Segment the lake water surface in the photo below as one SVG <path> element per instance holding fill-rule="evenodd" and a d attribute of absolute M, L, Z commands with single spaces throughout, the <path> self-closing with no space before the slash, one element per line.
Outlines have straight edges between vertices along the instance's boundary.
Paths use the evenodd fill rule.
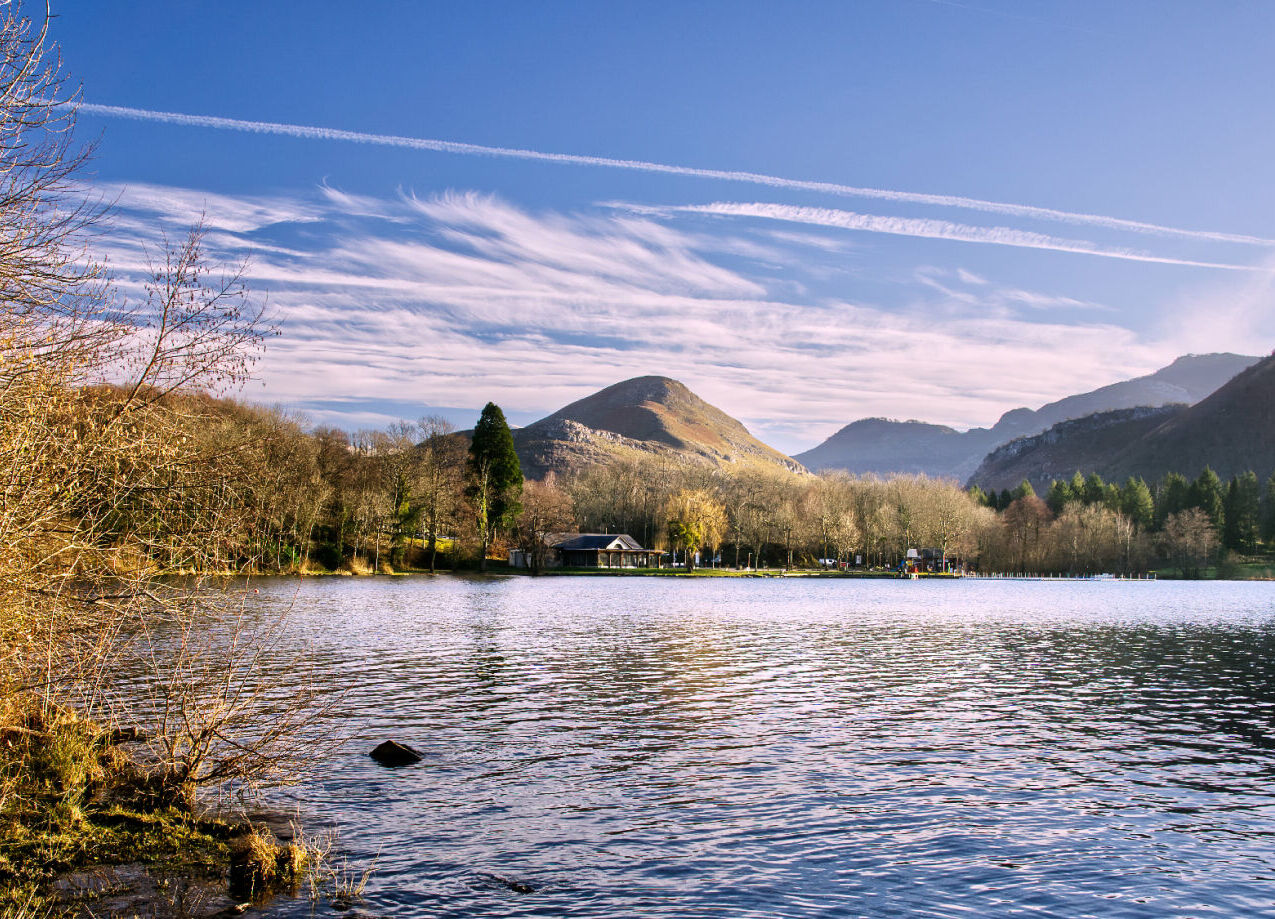
<path fill-rule="evenodd" d="M 341 849 L 356 862 L 377 863 L 358 913 L 403 916 L 759 917 L 836 916 L 1251 916 L 1275 912 L 1275 586 L 1254 583 L 921 581 L 443 577 L 256 581 L 264 613 L 291 603 L 289 641 L 306 649 L 343 701 L 352 742 L 294 794 L 304 823 L 338 827 Z M 366 751 L 390 737 L 424 751 L 425 763 L 392 771 L 373 764 Z M 295 900 L 272 908 L 301 915 L 309 907 Z"/>

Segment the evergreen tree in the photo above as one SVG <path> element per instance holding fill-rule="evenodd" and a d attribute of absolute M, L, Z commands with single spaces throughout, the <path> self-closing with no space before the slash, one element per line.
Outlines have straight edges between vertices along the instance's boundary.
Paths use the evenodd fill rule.
<path fill-rule="evenodd" d="M 486 570 L 488 549 L 495 535 L 512 524 L 521 509 L 518 499 L 522 491 L 523 479 L 511 432 L 500 408 L 490 401 L 485 407 L 475 428 L 469 450 L 466 469 L 468 480 L 466 494 L 474 504 L 475 520 L 481 545 L 480 570 Z"/>
<path fill-rule="evenodd" d="M 1006 509 L 1011 504 L 1014 499 L 1013 494 L 1007 489 L 1002 489 L 999 494 L 997 500 L 997 510 L 1002 511 Z"/>
<path fill-rule="evenodd" d="M 1053 480 L 1047 493 L 1046 502 L 1054 516 L 1060 515 L 1068 504 L 1075 500 L 1075 495 L 1069 483 L 1061 480 Z"/>
<path fill-rule="evenodd" d="M 1074 500 L 1083 501 L 1085 486 L 1085 478 L 1078 469 L 1074 474 L 1069 484 L 1071 492 L 1074 497 Z"/>
<path fill-rule="evenodd" d="M 1255 473 L 1249 471 L 1231 480 L 1228 486 L 1224 510 L 1223 544 L 1229 549 L 1244 553 L 1253 553 L 1256 549 L 1260 526 L 1260 487 Z"/>
<path fill-rule="evenodd" d="M 990 495 L 984 491 L 977 485 L 971 485 L 967 492 L 971 500 L 978 506 L 988 506 L 995 509 L 995 501 L 994 494 Z"/>
<path fill-rule="evenodd" d="M 1155 525 L 1157 529 L 1162 529 L 1168 518 L 1187 508 L 1188 504 L 1190 487 L 1185 477 L 1178 473 L 1168 473 L 1157 488 L 1155 515 Z"/>
<path fill-rule="evenodd" d="M 1035 492 L 1033 487 L 1026 478 L 1010 493 L 1010 503 L 1015 500 L 1028 497 L 1035 497 Z"/>
<path fill-rule="evenodd" d="M 1145 481 L 1137 477 L 1130 477 L 1119 491 L 1119 510 L 1141 530 L 1148 530 L 1153 522 L 1155 509 L 1151 492 Z"/>
<path fill-rule="evenodd" d="M 1103 504 L 1107 496 L 1106 484 L 1100 475 L 1092 473 L 1084 479 L 1082 494 L 1082 500 L 1087 505 Z"/>
<path fill-rule="evenodd" d="M 1273 473 L 1266 483 L 1262 499 L 1261 514 L 1262 512 L 1261 535 L 1263 540 L 1269 547 L 1271 543 L 1275 543 L 1275 473 Z"/>
<path fill-rule="evenodd" d="M 1225 500 L 1225 488 L 1217 475 L 1211 468 L 1206 466 L 1197 479 L 1191 484 L 1188 496 L 1188 507 L 1197 507 L 1207 515 L 1213 527 L 1220 535 L 1224 522 Z"/>

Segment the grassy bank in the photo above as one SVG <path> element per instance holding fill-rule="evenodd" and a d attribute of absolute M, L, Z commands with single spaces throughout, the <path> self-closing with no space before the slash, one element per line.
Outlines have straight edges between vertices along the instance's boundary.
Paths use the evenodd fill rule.
<path fill-rule="evenodd" d="M 15 699 L 0 721 L 0 917 L 11 919 L 67 913 L 115 913 L 108 899 L 127 891 L 132 897 L 130 910 L 136 908 L 139 889 L 149 915 L 191 914 L 191 902 L 178 903 L 178 893 L 202 884 L 201 904 L 215 911 L 262 894 L 277 882 L 294 883 L 310 860 L 308 850 L 294 843 L 283 847 L 248 823 L 200 814 L 187 787 L 145 760 L 136 732 L 109 730 L 64 709 L 55 709 L 31 699 Z M 121 877 L 132 878 L 134 890 L 124 891 Z M 129 866 L 130 872 L 112 874 L 109 866 Z"/>

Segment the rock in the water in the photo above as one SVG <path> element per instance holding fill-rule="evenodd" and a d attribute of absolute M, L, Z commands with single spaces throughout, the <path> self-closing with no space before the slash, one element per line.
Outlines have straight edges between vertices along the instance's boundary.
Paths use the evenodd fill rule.
<path fill-rule="evenodd" d="M 379 764 L 389 767 L 405 766 L 417 763 L 423 759 L 423 755 L 409 746 L 393 741 L 384 741 L 368 754 Z"/>
<path fill-rule="evenodd" d="M 536 892 L 537 888 L 531 884 L 497 874 L 488 872 L 478 872 L 478 876 L 489 882 L 500 885 L 514 892 L 524 894 L 532 893 Z"/>

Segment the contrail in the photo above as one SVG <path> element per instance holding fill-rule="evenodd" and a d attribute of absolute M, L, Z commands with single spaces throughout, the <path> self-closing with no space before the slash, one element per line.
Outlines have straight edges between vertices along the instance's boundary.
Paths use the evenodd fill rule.
<path fill-rule="evenodd" d="M 638 213 L 658 214 L 685 213 L 757 218 L 874 233 L 1057 251 L 1133 261 L 1228 270 L 1266 272 L 1270 269 L 1251 266 L 1163 257 L 1128 249 L 1103 247 L 1084 240 L 1066 239 L 1005 227 L 974 226 L 927 218 L 908 218 L 862 214 L 843 210 L 758 203 L 718 202 L 706 205 L 688 205 L 667 207 L 618 204 L 613 206 Z"/>
<path fill-rule="evenodd" d="M 608 168 L 727 181 L 847 197 L 865 198 L 957 208 L 1019 217 L 1095 226 L 1177 238 L 1275 247 L 1275 240 L 1246 235 L 1185 229 L 1127 219 L 965 197 L 881 189 L 788 178 L 750 172 L 709 169 L 587 155 L 568 154 L 393 135 L 359 132 L 332 128 L 170 112 L 84 102 L 78 105 L 79 111 L 92 115 L 319 140 L 333 140 L 464 155 L 498 157 Z"/>

